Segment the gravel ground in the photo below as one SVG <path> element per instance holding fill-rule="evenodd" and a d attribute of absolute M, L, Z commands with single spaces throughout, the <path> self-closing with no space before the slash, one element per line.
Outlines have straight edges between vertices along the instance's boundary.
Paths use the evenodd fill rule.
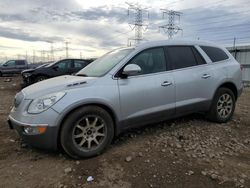
<path fill-rule="evenodd" d="M 51 153 L 44 151 L 34 149 L 21 142 L 14 130 L 9 130 L 6 121 L 11 106 L 16 92 L 20 91 L 20 78 L 16 77 L 13 78 L 0 78 L 0 187 L 37 187 L 59 187 L 63 188 L 80 187 L 113 187 L 124 188 L 135 187 L 139 188 L 154 187 L 250 187 L 250 89 L 246 88 L 237 103 L 236 111 L 232 120 L 225 124 L 218 124 L 209 122 L 201 115 L 192 115 L 130 131 L 125 133 L 115 140 L 109 149 L 102 155 L 94 158 L 76 161 L 68 158 L 64 153 Z"/>

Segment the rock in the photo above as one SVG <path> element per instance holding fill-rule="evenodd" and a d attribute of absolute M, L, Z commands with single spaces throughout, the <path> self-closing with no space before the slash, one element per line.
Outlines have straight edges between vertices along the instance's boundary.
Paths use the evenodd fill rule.
<path fill-rule="evenodd" d="M 177 149 L 178 148 L 182 148 L 181 144 L 177 143 L 176 144 Z"/>
<path fill-rule="evenodd" d="M 23 143 L 21 144 L 21 148 L 27 148 L 29 146 L 27 144 Z"/>
<path fill-rule="evenodd" d="M 201 171 L 201 174 L 205 176 L 207 175 L 207 172 L 205 171 Z"/>
<path fill-rule="evenodd" d="M 220 167 L 224 167 L 224 162 L 222 161 L 220 161 L 219 164 Z"/>
<path fill-rule="evenodd" d="M 239 181 L 242 185 L 243 183 L 244 185 L 245 181 L 244 179 L 240 179 Z"/>
<path fill-rule="evenodd" d="M 210 178 L 211 176 L 211 179 L 215 180 L 218 179 L 218 175 L 214 174 L 211 174 Z"/>
<path fill-rule="evenodd" d="M 166 151 L 166 149 L 162 149 L 161 152 L 165 153 Z"/>
<path fill-rule="evenodd" d="M 141 152 L 139 152 L 138 155 L 139 157 L 143 157 L 143 153 Z"/>
<path fill-rule="evenodd" d="M 194 173 L 194 172 L 190 170 L 190 172 L 189 170 L 187 174 L 189 175 L 193 175 Z"/>
<path fill-rule="evenodd" d="M 79 165 L 80 163 L 80 161 L 76 161 L 76 164 Z"/>
<path fill-rule="evenodd" d="M 144 163 L 149 163 L 151 161 L 148 159 L 144 161 L 146 162 Z"/>
<path fill-rule="evenodd" d="M 131 156 L 127 156 L 125 159 L 126 162 L 128 162 L 132 161 L 132 157 Z"/>
<path fill-rule="evenodd" d="M 64 171 L 65 173 L 69 173 L 72 172 L 72 168 L 68 167 L 69 168 L 65 168 Z"/>

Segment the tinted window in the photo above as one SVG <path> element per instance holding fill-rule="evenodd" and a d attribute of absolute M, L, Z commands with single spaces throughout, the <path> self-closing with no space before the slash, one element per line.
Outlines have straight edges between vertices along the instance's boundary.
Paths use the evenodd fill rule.
<path fill-rule="evenodd" d="M 172 65 L 174 69 L 178 69 L 182 68 L 189 67 L 197 65 L 196 60 L 194 54 L 192 50 L 192 47 L 186 46 L 170 46 L 172 47 L 168 47 L 168 54 L 171 61 Z"/>
<path fill-rule="evenodd" d="M 213 62 L 221 61 L 229 58 L 228 56 L 222 49 L 214 47 L 202 46 L 201 47 L 202 49 L 208 56 L 212 61 Z"/>
<path fill-rule="evenodd" d="M 4 65 L 9 66 L 15 66 L 16 64 L 14 60 L 10 60 L 12 61 L 9 61 Z"/>
<path fill-rule="evenodd" d="M 88 64 L 84 61 L 80 60 L 74 60 L 74 67 L 77 68 L 82 68 L 86 66 Z"/>
<path fill-rule="evenodd" d="M 166 67 L 165 56 L 163 48 L 152 48 L 154 49 L 149 49 L 142 52 L 130 61 L 129 65 L 130 64 L 136 64 L 141 67 L 142 70 L 140 74 L 147 74 L 159 72 L 166 71 Z"/>
<path fill-rule="evenodd" d="M 60 62 L 55 65 L 58 66 L 59 69 L 63 70 L 71 68 L 71 60 L 67 60 Z"/>
<path fill-rule="evenodd" d="M 23 60 L 17 60 L 16 63 L 16 65 L 25 65 L 25 61 Z"/>
<path fill-rule="evenodd" d="M 199 52 L 193 47 L 192 48 L 197 64 L 199 65 L 206 64 L 206 62 Z"/>

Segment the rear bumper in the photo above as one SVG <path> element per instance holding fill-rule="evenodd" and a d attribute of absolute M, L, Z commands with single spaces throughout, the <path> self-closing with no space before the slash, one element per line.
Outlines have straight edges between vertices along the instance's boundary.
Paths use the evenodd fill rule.
<path fill-rule="evenodd" d="M 20 122 L 14 119 L 13 117 L 9 116 L 8 120 L 9 128 L 11 129 L 15 129 L 24 142 L 31 146 L 36 148 L 49 150 L 53 151 L 57 150 L 57 143 L 58 127 L 53 127 L 47 126 L 47 127 L 46 131 L 42 134 L 38 134 L 34 135 L 27 134 L 23 131 L 23 127 L 26 126 L 37 126 L 34 124 L 28 124 Z"/>

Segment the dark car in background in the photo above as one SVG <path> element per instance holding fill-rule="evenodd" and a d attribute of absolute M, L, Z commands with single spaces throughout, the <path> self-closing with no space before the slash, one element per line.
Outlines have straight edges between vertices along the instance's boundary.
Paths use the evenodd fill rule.
<path fill-rule="evenodd" d="M 4 63 L 1 65 L 0 66 L 0 76 L 14 74 L 18 74 L 22 72 L 24 70 L 29 68 L 28 66 L 28 62 L 25 60 L 8 60 L 8 61 Z"/>
<path fill-rule="evenodd" d="M 63 75 L 69 75 L 73 74 L 77 72 L 86 66 L 91 62 L 86 60 L 80 59 L 64 59 L 62 60 L 61 60 L 41 66 L 35 69 L 26 70 L 22 72 L 23 82 L 23 86 L 27 86 L 40 81 L 50 78 Z"/>

